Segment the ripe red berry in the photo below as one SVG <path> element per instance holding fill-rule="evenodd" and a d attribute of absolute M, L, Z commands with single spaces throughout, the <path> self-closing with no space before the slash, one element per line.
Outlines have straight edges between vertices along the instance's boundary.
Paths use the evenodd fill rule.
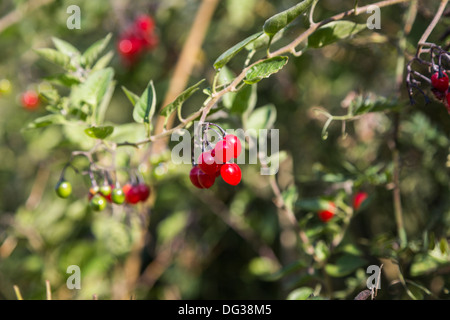
<path fill-rule="evenodd" d="M 237 164 L 233 163 L 227 163 L 221 166 L 221 176 L 225 182 L 231 185 L 236 186 L 241 181 L 242 175 L 240 168 Z"/>
<path fill-rule="evenodd" d="M 21 97 L 21 103 L 23 107 L 29 110 L 33 110 L 37 108 L 40 102 L 38 94 L 35 92 L 30 90 L 25 92 L 24 92 Z"/>
<path fill-rule="evenodd" d="M 142 202 L 146 201 L 150 195 L 150 189 L 145 183 L 141 183 L 136 186 L 136 187 L 138 191 L 140 199 Z"/>
<path fill-rule="evenodd" d="M 210 151 L 206 151 L 201 154 L 200 154 L 197 162 L 200 169 L 205 173 L 210 175 L 214 175 L 216 173 L 218 164 L 216 164 L 214 156 L 212 155 Z"/>
<path fill-rule="evenodd" d="M 319 219 L 323 221 L 323 222 L 327 222 L 335 215 L 336 207 L 334 203 L 332 202 L 328 202 L 328 209 L 319 211 L 318 214 Z"/>
<path fill-rule="evenodd" d="M 237 136 L 230 134 L 229 134 L 224 137 L 224 140 L 228 141 L 231 144 L 233 152 L 233 156 L 234 158 L 238 158 L 241 152 L 242 147 L 239 139 Z"/>
<path fill-rule="evenodd" d="M 153 19 L 152 18 L 152 17 L 145 15 L 141 15 L 143 16 L 139 16 L 135 21 L 135 25 L 138 30 L 148 33 L 152 32 L 154 28 L 155 24 Z"/>
<path fill-rule="evenodd" d="M 233 156 L 234 152 L 233 151 L 233 147 L 229 141 L 225 140 L 220 140 L 222 141 L 217 142 L 215 146 L 213 155 L 217 164 L 224 164 L 230 161 Z"/>
<path fill-rule="evenodd" d="M 200 189 L 201 189 L 205 188 L 200 184 L 198 176 L 198 172 L 202 170 L 197 166 L 193 166 L 191 170 L 189 176 L 192 184 L 196 187 Z"/>
<path fill-rule="evenodd" d="M 139 202 L 140 200 L 140 195 L 137 185 L 132 185 L 128 183 L 129 184 L 125 184 L 122 189 L 125 195 L 125 201 L 130 204 L 135 204 Z"/>
<path fill-rule="evenodd" d="M 434 88 L 442 92 L 444 92 L 448 89 L 449 85 L 449 79 L 445 72 L 442 72 L 441 76 L 439 73 L 440 72 L 435 72 L 431 77 L 431 83 Z"/>
<path fill-rule="evenodd" d="M 365 192 L 358 192 L 355 196 L 353 200 L 353 207 L 355 211 L 359 210 L 359 209 L 364 201 L 368 198 L 368 194 Z"/>
<path fill-rule="evenodd" d="M 203 170 L 198 170 L 197 174 L 198 178 L 198 181 L 201 186 L 206 189 L 210 188 L 214 183 L 215 181 L 215 173 L 212 175 L 207 174 L 202 171 Z"/>
<path fill-rule="evenodd" d="M 119 42 L 118 46 L 119 52 L 123 57 L 132 57 L 136 55 L 141 51 L 142 45 L 138 38 L 131 36 L 130 37 L 126 37 L 121 39 Z"/>

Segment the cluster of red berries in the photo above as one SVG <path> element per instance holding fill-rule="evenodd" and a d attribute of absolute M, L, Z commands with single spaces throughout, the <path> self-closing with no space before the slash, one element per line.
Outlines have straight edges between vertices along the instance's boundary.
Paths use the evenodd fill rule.
<path fill-rule="evenodd" d="M 132 65 L 143 52 L 153 50 L 157 45 L 159 41 L 157 34 L 155 32 L 155 24 L 153 18 L 147 15 L 141 15 L 120 35 L 118 43 L 118 50 L 125 65 Z"/>
<path fill-rule="evenodd" d="M 38 93 L 32 90 L 28 90 L 23 93 L 20 97 L 20 101 L 23 107 L 28 110 L 34 110 L 38 107 L 40 103 L 40 99 Z"/>
<path fill-rule="evenodd" d="M 334 202 L 330 201 L 327 204 L 327 208 L 318 212 L 318 216 L 321 221 L 326 222 L 333 218 L 336 213 L 336 206 Z M 354 196 L 353 201 L 353 207 L 354 211 L 358 211 L 363 203 L 368 197 L 368 193 L 361 191 Z"/>
<path fill-rule="evenodd" d="M 230 162 L 232 158 L 238 158 L 241 152 L 241 143 L 238 137 L 231 134 L 229 134 L 224 136 L 222 140 L 218 141 L 212 150 L 202 152 L 198 158 L 197 165 L 194 165 L 190 172 L 190 179 L 193 185 L 201 189 L 208 189 L 213 185 L 217 177 L 221 176 L 224 181 L 229 184 L 235 186 L 241 181 L 242 175 L 240 167 L 235 163 Z"/>
<path fill-rule="evenodd" d="M 445 72 L 440 69 L 439 71 L 434 73 L 431 77 L 431 83 L 432 87 L 431 90 L 435 96 L 438 100 L 443 101 L 446 106 L 449 113 L 450 113 L 450 99 L 449 82 L 449 78 Z"/>

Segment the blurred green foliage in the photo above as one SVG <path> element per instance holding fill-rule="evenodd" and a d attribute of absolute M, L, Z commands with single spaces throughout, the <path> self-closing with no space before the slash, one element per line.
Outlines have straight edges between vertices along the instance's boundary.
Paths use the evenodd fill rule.
<path fill-rule="evenodd" d="M 114 206 L 103 212 L 93 212 L 88 205 L 89 180 L 68 169 L 66 177 L 73 185 L 73 195 L 66 201 L 55 196 L 54 187 L 72 151 L 90 149 L 95 142 L 78 126 L 52 126 L 30 130 L 23 129 L 35 119 L 47 114 L 43 103 L 37 111 L 29 111 L 20 106 L 20 93 L 45 85 L 42 79 L 62 71 L 41 58 L 33 49 L 53 47 L 52 36 L 67 41 L 82 51 L 111 32 L 112 39 L 107 48 L 115 53 L 111 62 L 116 86 L 104 122 L 114 124 L 113 141 L 138 141 L 145 136 L 144 128 L 133 123 L 133 108 L 120 86 L 141 94 L 152 78 L 160 105 L 200 1 L 77 1 L 81 11 L 81 30 L 66 28 L 67 8 L 72 1 L 53 1 L 27 14 L 0 33 L 0 78 L 11 82 L 11 92 L 0 96 L 0 299 L 16 299 L 12 286 L 17 285 L 25 299 L 45 299 L 45 279 L 50 281 L 55 299 L 91 299 L 95 294 L 101 299 L 221 299 L 305 299 L 313 295 L 320 298 L 352 299 L 366 287 L 368 265 L 383 265 L 382 284 L 377 296 L 382 299 L 447 299 L 449 295 L 450 238 L 449 155 L 450 118 L 442 104 L 434 101 L 427 105 L 419 97 L 416 105 L 410 106 L 404 85 L 399 99 L 395 99 L 396 37 L 403 26 L 400 18 L 407 8 L 402 5 L 382 8 L 381 30 L 365 30 L 356 36 L 321 48 L 308 50 L 299 58 L 291 57 L 283 70 L 224 99 L 222 103 L 228 112 L 213 120 L 227 128 L 243 128 L 241 113 L 255 108 L 255 113 L 248 117 L 247 125 L 280 129 L 280 170 L 276 177 L 283 197 L 312 243 L 317 260 L 313 262 L 275 204 L 269 177 L 259 175 L 259 165 L 242 165 L 243 181 L 234 189 L 220 182 L 209 190 L 194 189 L 189 180 L 190 165 L 175 165 L 170 160 L 170 153 L 163 153 L 139 164 L 145 151 L 125 147 L 117 162 L 138 171 L 152 188 L 150 201 L 136 206 Z M 206 77 L 211 84 L 216 59 L 229 48 L 261 29 L 267 18 L 296 4 L 295 0 L 226 1 L 219 2 L 189 82 L 196 83 Z M 141 12 L 154 16 L 160 41 L 156 50 L 148 53 L 132 68 L 126 68 L 117 56 L 116 43 L 120 32 Z M 400 183 L 404 221 L 409 243 L 404 248 L 399 245 L 392 199 L 393 177 L 392 152 L 389 145 L 394 127 L 393 107 L 400 110 L 399 148 L 401 155 Z M 410 55 L 438 5 L 433 1 L 420 1 L 419 12 L 407 41 Z M 319 107 L 333 115 L 346 115 L 350 100 L 354 100 L 355 110 L 378 111 L 366 113 L 355 121 L 347 121 L 344 136 L 340 120 L 331 122 L 326 141 L 321 138 L 326 117 L 312 110 Z M 320 0 L 314 15 L 317 21 L 352 7 L 347 1 Z M 307 17 L 300 16 L 273 46 L 278 48 L 292 40 L 308 25 Z M 68 265 L 78 265 L 81 270 L 81 290 L 69 290 L 66 286 Z M 325 225 L 316 214 L 328 200 L 336 202 L 339 211 L 334 219 Z M 2 1 L 0 5 L 0 21 L 7 13 L 20 10 L 27 1 Z M 359 190 L 365 190 L 371 196 L 360 210 L 352 212 L 352 195 Z M 239 54 L 226 65 L 230 74 L 239 74 L 246 54 Z M 202 104 L 201 94 L 195 94 L 184 107 L 188 115 Z M 448 26 L 442 20 L 429 40 L 437 42 Z M 356 98 L 359 94 L 375 97 L 374 110 Z M 279 265 L 267 256 L 267 247 L 278 257 Z M 353 20 L 358 23 L 366 23 L 362 15 Z M 141 251 L 135 249 L 142 240 L 145 244 Z M 361 6 L 372 1 L 358 1 Z"/>

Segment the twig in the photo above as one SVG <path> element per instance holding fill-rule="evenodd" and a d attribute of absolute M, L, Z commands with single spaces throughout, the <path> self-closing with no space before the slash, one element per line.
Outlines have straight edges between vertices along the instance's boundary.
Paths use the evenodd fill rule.
<path fill-rule="evenodd" d="M 19 287 L 16 285 L 13 286 L 17 299 L 19 300 L 23 300 L 23 298 L 20 291 Z"/>
<path fill-rule="evenodd" d="M 49 280 L 47 280 L 45 281 L 46 285 L 46 299 L 48 300 L 52 300 L 52 296 L 50 283 Z"/>
<path fill-rule="evenodd" d="M 443 13 L 448 2 L 448 0 L 441 0 L 441 2 L 437 12 L 436 13 L 433 19 L 421 37 L 419 41 L 419 45 L 420 45 L 426 42 L 429 36 L 439 21 Z"/>

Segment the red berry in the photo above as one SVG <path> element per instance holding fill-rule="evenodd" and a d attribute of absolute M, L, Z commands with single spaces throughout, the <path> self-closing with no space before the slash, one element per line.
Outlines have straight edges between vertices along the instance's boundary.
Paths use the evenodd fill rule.
<path fill-rule="evenodd" d="M 218 164 L 216 164 L 214 156 L 212 155 L 210 151 L 206 151 L 199 155 L 198 161 L 198 165 L 201 170 L 205 173 L 210 175 L 214 175 L 216 173 Z"/>
<path fill-rule="evenodd" d="M 225 182 L 231 185 L 236 186 L 241 180 L 242 174 L 240 168 L 237 164 L 233 163 L 227 163 L 221 166 L 221 176 Z"/>
<path fill-rule="evenodd" d="M 323 221 L 324 222 L 328 222 L 335 214 L 336 207 L 334 203 L 332 202 L 328 202 L 328 208 L 327 210 L 323 210 L 318 212 L 319 219 Z"/>
<path fill-rule="evenodd" d="M 142 15 L 135 20 L 135 25 L 138 30 L 149 33 L 153 31 L 155 25 L 154 21 L 151 17 L 146 15 Z"/>
<path fill-rule="evenodd" d="M 441 77 L 439 77 L 439 72 L 435 72 L 431 77 L 431 83 L 434 88 L 442 92 L 444 92 L 448 89 L 449 85 L 449 79 L 445 72 L 442 72 Z"/>
<path fill-rule="evenodd" d="M 124 193 L 125 195 L 125 199 L 127 203 L 134 204 L 138 203 L 140 200 L 140 194 L 137 185 L 126 184 L 123 188 Z"/>
<path fill-rule="evenodd" d="M 140 52 L 142 47 L 142 45 L 138 38 L 134 37 L 127 37 L 120 40 L 118 46 L 119 51 L 122 56 L 126 57 L 130 57 L 134 56 Z"/>
<path fill-rule="evenodd" d="M 201 170 L 199 170 L 197 174 L 198 178 L 198 181 L 201 186 L 206 189 L 210 188 L 214 183 L 215 181 L 215 174 L 211 175 L 205 173 Z"/>
<path fill-rule="evenodd" d="M 214 153 L 213 155 L 217 164 L 224 164 L 230 161 L 233 156 L 233 147 L 229 141 L 225 140 L 220 140 L 222 141 L 217 142 L 214 149 Z"/>
<path fill-rule="evenodd" d="M 205 188 L 200 184 L 198 176 L 198 172 L 202 170 L 197 166 L 194 166 L 191 170 L 189 176 L 192 184 L 196 187 L 200 189 L 201 189 Z"/>
<path fill-rule="evenodd" d="M 353 200 L 353 204 L 354 210 L 358 211 L 364 201 L 368 198 L 368 194 L 365 192 L 358 192 L 355 196 Z"/>
<path fill-rule="evenodd" d="M 242 146 L 241 148 L 241 143 L 238 137 L 234 135 L 230 134 L 229 134 L 224 137 L 224 140 L 228 141 L 231 144 L 233 152 L 233 156 L 234 158 L 238 158 L 241 152 Z"/>
<path fill-rule="evenodd" d="M 150 194 L 150 189 L 145 183 L 141 183 L 136 186 L 136 187 L 138 191 L 140 197 L 140 201 L 144 202 L 145 201 L 147 200 Z"/>
<path fill-rule="evenodd" d="M 216 168 L 217 168 L 215 174 L 215 176 L 216 178 L 220 176 L 221 172 L 221 167 L 224 165 L 222 164 L 218 164 Z"/>
<path fill-rule="evenodd" d="M 33 110 L 37 108 L 39 104 L 39 97 L 37 93 L 33 91 L 29 90 L 22 94 L 21 99 L 22 106 L 29 110 Z"/>

